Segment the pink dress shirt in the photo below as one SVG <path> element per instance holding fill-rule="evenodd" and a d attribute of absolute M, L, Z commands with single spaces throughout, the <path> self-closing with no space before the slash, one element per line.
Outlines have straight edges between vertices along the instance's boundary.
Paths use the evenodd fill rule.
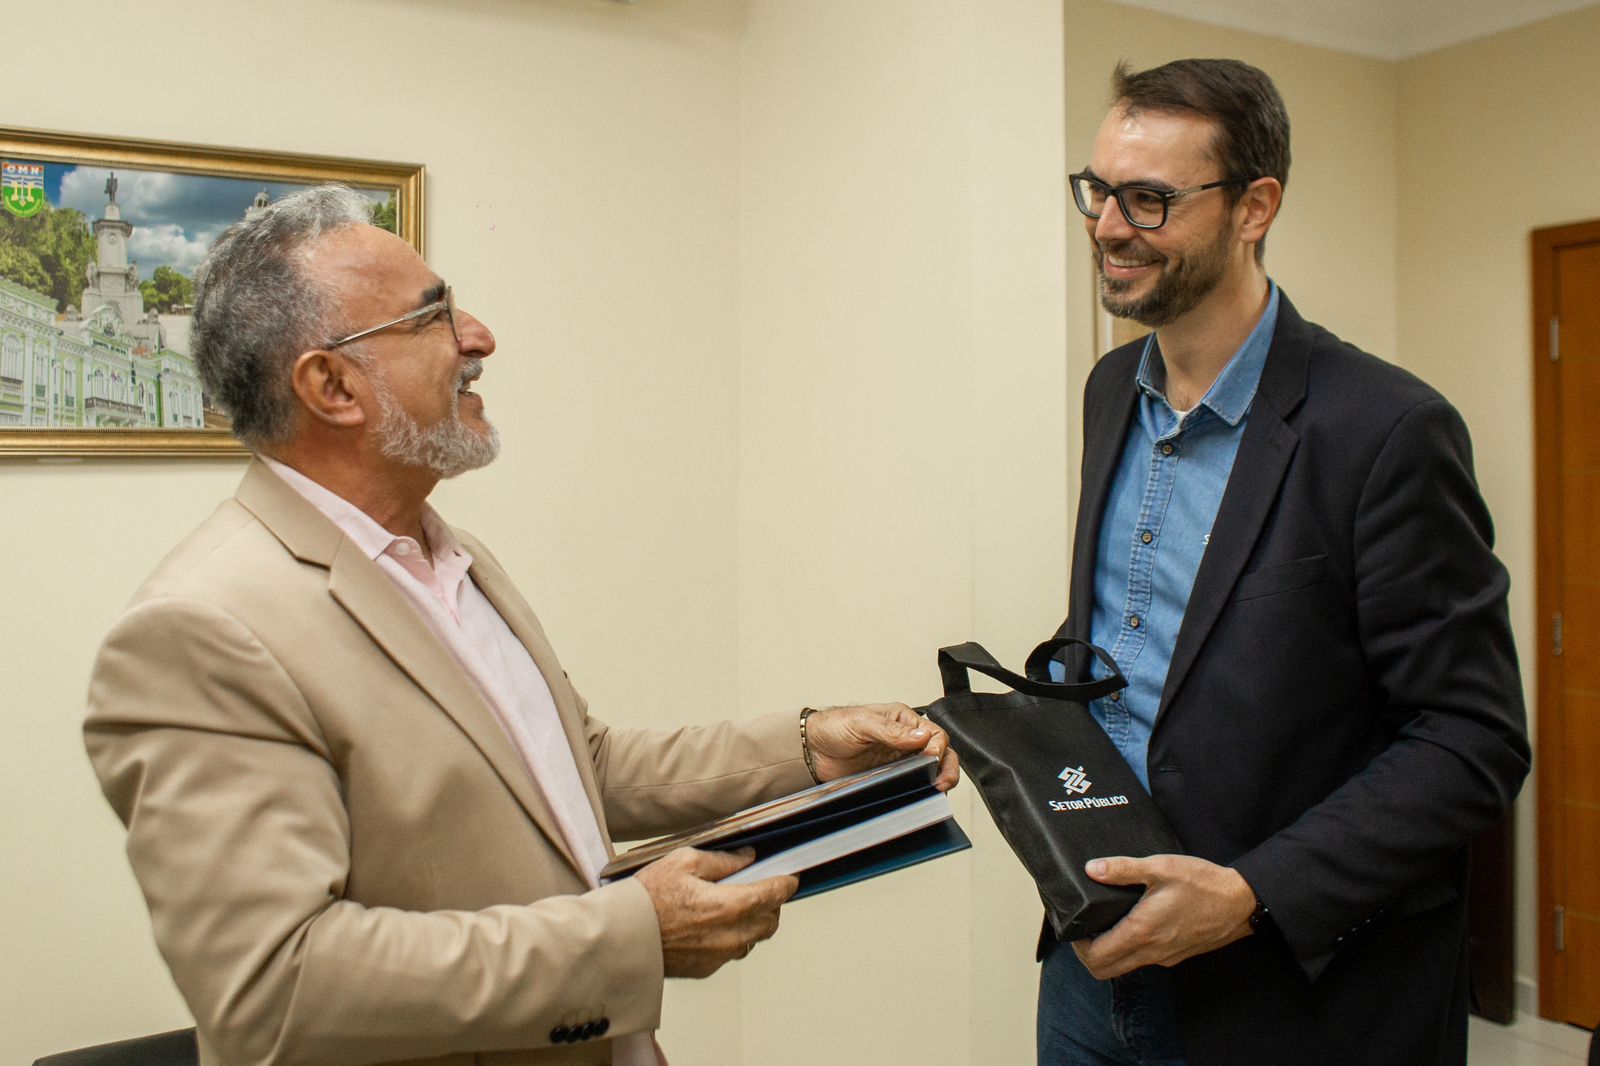
<path fill-rule="evenodd" d="M 569 847 L 582 864 L 589 886 L 598 886 L 597 874 L 609 859 L 609 852 L 579 776 L 574 756 L 547 684 L 527 650 L 487 598 L 468 577 L 473 560 L 434 509 L 426 506 L 420 519 L 433 558 L 411 537 L 394 535 L 354 505 L 284 463 L 262 456 L 262 461 L 332 522 L 385 573 L 475 684 L 554 813 Z M 613 1045 L 616 1066 L 657 1066 L 657 1046 L 648 1032 L 618 1036 Z"/>

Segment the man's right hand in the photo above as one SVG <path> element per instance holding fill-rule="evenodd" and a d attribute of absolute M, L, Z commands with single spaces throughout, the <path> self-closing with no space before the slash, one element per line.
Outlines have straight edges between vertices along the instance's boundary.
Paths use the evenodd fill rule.
<path fill-rule="evenodd" d="M 640 869 L 635 876 L 651 896 L 660 927 L 665 973 L 669 977 L 707 978 L 729 960 L 746 957 L 754 944 L 771 936 L 778 927 L 780 906 L 798 890 L 798 880 L 791 876 L 775 877 L 746 884 L 725 886 L 714 883 L 753 862 L 754 851 L 718 852 L 681 848 Z"/>

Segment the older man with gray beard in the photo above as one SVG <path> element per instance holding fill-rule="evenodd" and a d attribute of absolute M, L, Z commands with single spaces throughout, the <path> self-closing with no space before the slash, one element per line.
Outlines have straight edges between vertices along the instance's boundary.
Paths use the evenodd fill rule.
<path fill-rule="evenodd" d="M 106 640 L 95 665 L 85 737 L 105 794 L 128 827 L 128 853 L 151 910 L 157 942 L 195 1018 L 204 1063 L 654 1063 L 664 976 L 706 976 L 772 934 L 797 881 L 785 876 L 737 886 L 715 884 L 751 857 L 682 849 L 619 884 L 597 884 L 613 840 L 663 834 L 809 784 L 920 751 L 942 758 L 942 788 L 958 774 L 944 735 L 899 703 L 850 707 L 664 731 L 611 729 L 589 715 L 516 586 L 479 542 L 448 525 L 426 502 L 438 482 L 494 460 L 499 440 L 473 387 L 496 340 L 405 241 L 368 223 L 367 201 L 349 190 L 326 186 L 289 197 L 223 234 L 197 274 L 193 354 L 207 385 L 255 456 L 237 492 L 160 564 Z"/>

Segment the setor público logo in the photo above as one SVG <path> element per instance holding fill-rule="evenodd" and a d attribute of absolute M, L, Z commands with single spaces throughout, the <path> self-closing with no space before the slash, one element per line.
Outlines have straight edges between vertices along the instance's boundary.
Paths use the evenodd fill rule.
<path fill-rule="evenodd" d="M 1063 770 L 1057 777 L 1063 782 L 1063 787 L 1069 792 L 1080 795 L 1088 792 L 1092 784 L 1084 775 L 1082 766 L 1074 768 L 1069 767 Z"/>
<path fill-rule="evenodd" d="M 1056 811 L 1072 811 L 1126 805 L 1129 801 L 1126 795 L 1100 797 L 1087 795 L 1093 784 L 1085 775 L 1083 766 L 1066 768 L 1057 776 L 1065 790 L 1082 798 L 1049 801 L 1049 807 Z"/>
<path fill-rule="evenodd" d="M 45 204 L 44 177 L 44 166 L 40 164 L 5 161 L 0 164 L 0 202 L 7 211 L 20 218 L 30 217 L 40 212 Z"/>

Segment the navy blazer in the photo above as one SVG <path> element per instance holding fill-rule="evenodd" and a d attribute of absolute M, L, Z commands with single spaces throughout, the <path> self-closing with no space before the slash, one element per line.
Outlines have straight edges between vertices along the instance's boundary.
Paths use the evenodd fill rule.
<path fill-rule="evenodd" d="M 1492 552 L 1492 526 L 1474 477 L 1468 431 L 1455 409 L 1427 384 L 1306 322 L 1283 297 L 1274 339 L 1179 633 L 1149 747 L 1151 793 L 1189 853 L 1238 869 L 1269 909 L 1274 929 L 1176 967 L 1178 1006 L 1191 1063 L 1448 1062 L 1465 1060 L 1465 844 L 1508 810 L 1530 766 L 1523 701 L 1506 600 L 1509 576 Z M 1136 409 L 1140 340 L 1109 353 L 1091 373 L 1085 392 L 1082 484 L 1066 633 L 1088 638 L 1098 531 L 1124 436 Z"/>

